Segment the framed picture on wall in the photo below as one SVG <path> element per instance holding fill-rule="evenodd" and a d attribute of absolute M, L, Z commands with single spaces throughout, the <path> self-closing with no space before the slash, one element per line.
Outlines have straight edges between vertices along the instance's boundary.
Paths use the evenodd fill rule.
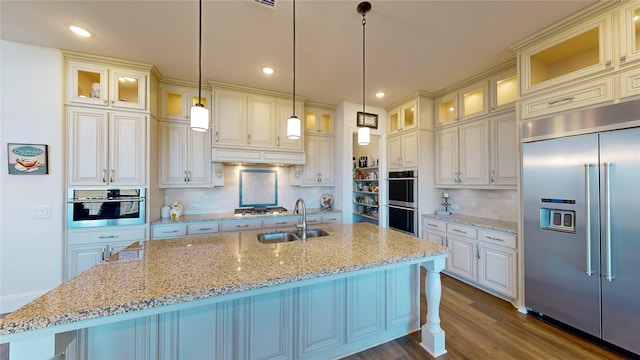
<path fill-rule="evenodd" d="M 361 112 L 357 112 L 357 126 L 360 127 L 367 127 L 375 129 L 379 128 L 378 127 L 378 115 L 376 114 L 367 113 Z"/>
<path fill-rule="evenodd" d="M 8 173 L 15 175 L 39 175 L 48 174 L 48 158 L 47 145 L 37 144 L 8 143 Z"/>

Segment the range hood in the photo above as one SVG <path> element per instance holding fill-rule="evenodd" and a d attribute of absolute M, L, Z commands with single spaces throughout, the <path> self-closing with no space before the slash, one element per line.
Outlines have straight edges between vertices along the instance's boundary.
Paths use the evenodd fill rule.
<path fill-rule="evenodd" d="M 212 148 L 212 154 L 211 158 L 213 163 L 238 163 L 280 165 L 304 165 L 306 157 L 304 152 L 294 152 L 278 151 L 258 150 L 240 149 L 218 148 Z"/>

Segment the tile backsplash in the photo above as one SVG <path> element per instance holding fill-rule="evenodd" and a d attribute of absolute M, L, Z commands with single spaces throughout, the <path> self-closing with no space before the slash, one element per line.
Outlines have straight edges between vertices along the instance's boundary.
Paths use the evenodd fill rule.
<path fill-rule="evenodd" d="M 211 189 L 165 189 L 165 204 L 170 205 L 177 201 L 183 204 L 185 214 L 195 214 L 228 213 L 239 207 L 240 182 L 239 178 L 241 169 L 276 170 L 278 176 L 277 205 L 292 210 L 297 199 L 302 197 L 310 208 L 320 208 L 320 196 L 325 193 L 334 194 L 334 188 L 330 187 L 320 188 L 309 188 L 294 186 L 290 186 L 290 167 L 266 166 L 249 166 L 224 164 L 224 186 Z M 158 219 L 161 214 L 157 214 Z"/>
<path fill-rule="evenodd" d="M 519 198 L 516 190 L 484 190 L 462 189 L 442 189 L 442 192 L 448 192 L 450 197 L 448 203 L 460 205 L 458 210 L 450 210 L 452 213 L 464 215 L 475 216 L 506 221 L 517 222 L 518 218 Z M 444 210 L 441 206 L 439 209 Z"/>

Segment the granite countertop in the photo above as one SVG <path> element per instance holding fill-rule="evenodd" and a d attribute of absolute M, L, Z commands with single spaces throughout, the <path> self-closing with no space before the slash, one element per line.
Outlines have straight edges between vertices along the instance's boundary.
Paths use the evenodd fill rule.
<path fill-rule="evenodd" d="M 246 215 L 236 215 L 232 213 L 194 214 L 196 215 L 184 215 L 177 219 L 173 219 L 169 218 L 165 219 L 158 219 L 151 222 L 151 225 L 161 225 L 185 223 L 215 221 L 221 221 L 244 220 L 252 219 L 269 218 L 293 216 L 299 216 L 298 214 L 294 214 L 293 211 L 287 211 L 282 213 L 272 214 Z M 340 214 L 342 211 L 334 209 L 309 208 L 306 215 L 327 214 Z"/>
<path fill-rule="evenodd" d="M 57 325 L 217 296 L 375 267 L 418 260 L 434 256 L 442 256 L 450 252 L 446 247 L 422 240 L 405 234 L 366 223 L 324 225 L 317 226 L 329 232 L 329 236 L 310 239 L 306 242 L 296 241 L 286 243 L 266 244 L 257 242 L 257 234 L 265 230 L 249 231 L 134 243 L 102 264 L 96 265 L 0 320 L 0 335 L 9 334 Z"/>
<path fill-rule="evenodd" d="M 516 222 L 512 222 L 479 217 L 455 214 L 446 215 L 422 214 L 423 217 L 431 218 L 446 221 L 486 228 L 489 229 L 503 231 L 518 234 L 518 226 Z"/>

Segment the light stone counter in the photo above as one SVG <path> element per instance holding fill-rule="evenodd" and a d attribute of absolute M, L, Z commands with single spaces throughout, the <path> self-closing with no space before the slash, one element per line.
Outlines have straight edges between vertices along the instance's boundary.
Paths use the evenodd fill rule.
<path fill-rule="evenodd" d="M 93 267 L 0 320 L 0 343 L 20 339 L 20 347 L 30 347 L 22 334 L 51 327 L 66 330 L 87 327 L 86 320 L 97 319 L 112 315 L 155 309 L 158 314 L 161 307 L 246 291 L 371 268 L 398 264 L 429 263 L 433 269 L 429 277 L 436 280 L 428 287 L 434 295 L 431 301 L 439 303 L 440 291 L 439 272 L 444 266 L 443 259 L 450 253 L 447 248 L 395 231 L 364 223 L 317 226 L 329 232 L 329 236 L 310 239 L 306 242 L 297 241 L 266 245 L 257 241 L 257 234 L 264 231 L 250 231 L 135 243 L 114 256 L 107 262 Z M 441 350 L 444 351 L 444 333 L 440 334 L 437 310 L 428 328 L 442 341 Z M 42 337 L 43 331 L 35 331 Z"/>
<path fill-rule="evenodd" d="M 423 214 L 423 217 L 435 219 L 469 225 L 495 230 L 503 231 L 516 234 L 518 233 L 517 223 L 513 222 L 491 219 L 481 217 L 462 215 L 455 214 L 447 215 Z"/>
<path fill-rule="evenodd" d="M 165 219 L 157 219 L 151 222 L 151 225 L 161 225 L 198 222 L 217 221 L 227 221 L 252 219 L 271 218 L 297 216 L 301 216 L 289 210 L 283 213 L 273 214 L 247 215 L 235 215 L 232 213 L 223 213 L 203 214 L 185 215 L 177 219 L 173 219 L 169 218 Z M 341 214 L 342 210 L 332 209 L 308 208 L 307 211 L 307 215 L 337 214 Z"/>

